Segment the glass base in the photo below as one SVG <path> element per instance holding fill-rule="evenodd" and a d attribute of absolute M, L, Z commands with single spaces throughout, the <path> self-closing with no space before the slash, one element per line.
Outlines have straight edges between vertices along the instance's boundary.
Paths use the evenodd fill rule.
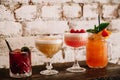
<path fill-rule="evenodd" d="M 58 73 L 58 71 L 54 70 L 44 70 L 40 72 L 40 74 L 45 75 L 53 75 Z"/>
<path fill-rule="evenodd" d="M 85 68 L 79 67 L 75 68 L 77 67 L 72 67 L 65 69 L 70 72 L 85 72 L 87 70 Z"/>
<path fill-rule="evenodd" d="M 19 78 L 28 77 L 32 75 L 32 72 L 30 72 L 22 74 L 16 73 L 18 74 L 13 74 L 10 70 L 10 77 L 15 78 Z"/>

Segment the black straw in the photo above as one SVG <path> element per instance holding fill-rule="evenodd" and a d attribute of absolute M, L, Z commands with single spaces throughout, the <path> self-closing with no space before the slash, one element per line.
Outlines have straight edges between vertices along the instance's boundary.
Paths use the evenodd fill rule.
<path fill-rule="evenodd" d="M 98 16 L 98 23 L 100 26 L 100 13 Z"/>
<path fill-rule="evenodd" d="M 12 52 L 12 50 L 7 40 L 5 38 L 5 41 L 7 45 L 10 52 Z"/>

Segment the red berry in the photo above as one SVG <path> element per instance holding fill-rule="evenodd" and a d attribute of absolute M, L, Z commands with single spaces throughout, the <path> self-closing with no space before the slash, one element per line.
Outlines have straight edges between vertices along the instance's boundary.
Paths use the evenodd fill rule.
<path fill-rule="evenodd" d="M 82 29 L 78 32 L 80 33 L 84 33 L 87 32 L 83 29 Z"/>
<path fill-rule="evenodd" d="M 102 31 L 102 36 L 105 37 L 109 35 L 107 31 L 105 30 Z"/>
<path fill-rule="evenodd" d="M 76 30 L 72 29 L 71 28 L 70 33 L 75 33 L 75 31 Z"/>
<path fill-rule="evenodd" d="M 76 30 L 75 33 L 79 33 L 79 30 Z"/>

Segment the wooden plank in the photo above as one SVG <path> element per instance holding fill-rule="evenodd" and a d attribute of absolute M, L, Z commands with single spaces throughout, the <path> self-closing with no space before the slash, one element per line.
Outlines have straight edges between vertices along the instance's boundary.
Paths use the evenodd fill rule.
<path fill-rule="evenodd" d="M 72 66 L 73 62 L 65 63 L 59 63 L 53 64 L 54 68 L 55 69 L 59 71 L 59 73 L 55 75 L 49 76 L 40 75 L 39 71 L 40 73 L 40 71 L 45 69 L 45 65 L 37 66 L 35 66 L 32 68 L 33 70 L 32 76 L 28 78 L 18 79 L 14 79 L 9 77 L 9 70 L 7 69 L 0 69 L 0 80 L 92 80 L 98 78 L 96 79 L 103 77 L 101 78 L 115 77 L 119 77 L 120 75 L 120 65 L 116 65 L 116 64 L 109 63 L 107 67 L 102 69 L 92 69 L 87 66 L 85 62 L 86 61 L 81 61 L 83 62 L 79 62 L 79 63 L 81 66 L 86 68 L 87 69 L 86 71 L 81 73 L 79 72 L 80 73 L 75 73 L 67 72 L 66 69 L 67 68 L 71 66 Z"/>

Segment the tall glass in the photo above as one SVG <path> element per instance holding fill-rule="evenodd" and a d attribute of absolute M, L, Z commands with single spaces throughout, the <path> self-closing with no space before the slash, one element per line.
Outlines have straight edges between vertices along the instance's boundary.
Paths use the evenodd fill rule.
<path fill-rule="evenodd" d="M 82 51 L 86 45 L 87 41 L 87 33 L 65 33 L 64 36 L 64 40 L 67 46 L 69 46 L 73 48 L 74 52 L 74 56 L 75 60 L 73 66 L 69 68 L 67 68 L 67 71 L 72 72 L 84 72 L 86 69 L 82 67 L 80 67 L 79 63 L 78 65 L 77 54 L 77 50 L 79 47 Z"/>
<path fill-rule="evenodd" d="M 107 66 L 108 62 L 108 50 L 110 52 L 108 48 L 109 48 L 109 45 L 105 39 L 105 38 L 97 34 L 89 34 L 88 41 L 86 49 L 86 61 L 87 65 L 91 68 L 105 68 L 103 67 Z"/>
<path fill-rule="evenodd" d="M 53 67 L 51 63 L 51 59 L 62 47 L 63 42 L 62 39 L 62 35 L 60 34 L 53 34 L 47 35 L 48 34 L 43 35 L 45 34 L 42 35 L 38 37 L 40 38 L 36 38 L 35 41 L 35 45 L 39 51 L 40 51 L 47 57 L 48 61 L 46 66 L 47 70 L 44 70 L 40 72 L 40 74 L 47 75 L 53 75 L 58 73 L 58 71 L 51 68 L 53 68 Z"/>

